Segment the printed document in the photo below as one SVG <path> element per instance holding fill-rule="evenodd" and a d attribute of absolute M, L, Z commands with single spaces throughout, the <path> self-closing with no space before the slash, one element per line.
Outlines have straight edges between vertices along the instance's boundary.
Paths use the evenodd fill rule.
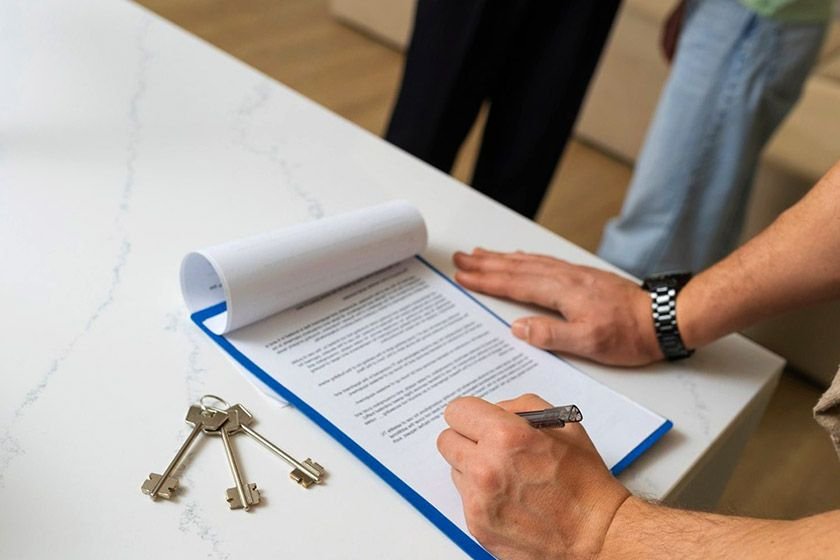
<path fill-rule="evenodd" d="M 427 239 L 421 217 L 403 202 L 336 224 L 327 224 L 318 235 L 293 233 L 294 242 L 281 246 L 276 237 L 194 254 L 186 258 L 183 280 L 186 297 L 196 310 L 215 304 L 221 312 L 207 317 L 203 323 L 262 371 L 315 411 L 320 417 L 360 446 L 380 465 L 391 472 L 467 535 L 460 498 L 451 481 L 449 467 L 436 450 L 436 437 L 446 426 L 441 413 L 455 397 L 473 395 L 493 402 L 533 392 L 556 405 L 575 404 L 583 411 L 585 427 L 608 467 L 615 468 L 671 426 L 666 420 L 598 382 L 561 359 L 511 336 L 509 326 L 419 256 Z"/>

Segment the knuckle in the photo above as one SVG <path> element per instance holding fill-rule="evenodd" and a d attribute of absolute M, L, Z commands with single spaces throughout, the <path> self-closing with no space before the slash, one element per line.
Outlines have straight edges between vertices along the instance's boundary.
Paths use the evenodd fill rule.
<path fill-rule="evenodd" d="M 502 447 L 506 449 L 516 448 L 526 442 L 529 438 L 531 430 L 525 426 L 513 425 L 500 428 L 497 433 L 497 443 Z"/>
<path fill-rule="evenodd" d="M 485 492 L 490 491 L 498 487 L 499 481 L 499 476 L 495 469 L 486 464 L 481 464 L 475 468 L 471 474 L 475 485 L 479 490 Z"/>
<path fill-rule="evenodd" d="M 468 524 L 472 523 L 480 526 L 486 514 L 486 509 L 481 501 L 472 496 L 463 498 L 463 504 L 464 514 Z"/>
<path fill-rule="evenodd" d="M 537 400 L 542 401 L 541 397 L 535 393 L 531 392 L 527 393 L 525 393 L 520 396 L 520 399 L 528 401 L 532 401 Z"/>
<path fill-rule="evenodd" d="M 513 447 L 518 444 L 518 438 L 515 434 L 508 430 L 501 430 L 497 435 L 497 443 L 502 447 L 506 449 Z"/>
<path fill-rule="evenodd" d="M 582 285 L 587 288 L 591 288 L 598 284 L 600 278 L 597 270 L 587 267 L 583 267 L 581 271 L 581 279 Z"/>
<path fill-rule="evenodd" d="M 490 532 L 486 525 L 476 519 L 477 518 L 466 515 L 466 522 L 468 530 L 477 540 L 483 544 L 486 544 L 490 537 Z"/>
<path fill-rule="evenodd" d="M 511 279 L 506 285 L 507 289 L 505 294 L 512 299 L 519 300 L 523 300 L 527 298 L 528 294 L 528 289 L 523 285 L 521 283 L 515 282 Z"/>
<path fill-rule="evenodd" d="M 543 399 L 540 395 L 533 393 L 526 393 L 521 395 L 517 400 L 530 409 L 540 407 L 547 408 L 552 406 L 549 402 Z"/>
<path fill-rule="evenodd" d="M 539 346 L 550 346 L 553 342 L 553 336 L 550 327 L 542 321 L 532 321 L 529 332 L 529 343 Z"/>
<path fill-rule="evenodd" d="M 470 257 L 472 261 L 472 265 L 474 270 L 481 271 L 487 271 L 488 267 L 488 261 L 486 257 L 481 255 L 471 255 Z"/>
<path fill-rule="evenodd" d="M 597 277 L 593 275 L 591 270 L 588 270 L 584 267 L 577 267 L 570 275 L 571 281 L 578 290 L 585 292 L 590 292 L 597 282 Z"/>
<path fill-rule="evenodd" d="M 585 331 L 586 346 L 589 353 L 597 355 L 605 353 L 610 349 L 612 343 L 611 328 L 602 324 L 591 324 Z"/>

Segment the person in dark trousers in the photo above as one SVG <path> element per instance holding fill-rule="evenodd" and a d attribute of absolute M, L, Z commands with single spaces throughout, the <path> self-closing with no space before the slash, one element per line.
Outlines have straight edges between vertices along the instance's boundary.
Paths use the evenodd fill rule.
<path fill-rule="evenodd" d="M 535 216 L 570 134 L 618 8 L 619 0 L 565 0 L 561 2 L 510 0 L 495 3 L 488 0 L 419 0 L 402 83 L 385 137 L 390 142 L 445 172 L 450 172 L 459 149 L 485 101 L 490 107 L 472 180 L 473 187 L 528 218 Z"/>

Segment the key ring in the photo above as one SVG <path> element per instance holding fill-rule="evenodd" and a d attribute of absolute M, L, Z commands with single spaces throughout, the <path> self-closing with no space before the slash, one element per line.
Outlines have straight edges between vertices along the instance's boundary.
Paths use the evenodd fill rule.
<path fill-rule="evenodd" d="M 223 412 L 231 407 L 228 402 L 222 398 L 216 395 L 210 394 L 206 394 L 199 399 L 199 404 L 201 408 L 204 412 Z M 205 399 L 211 399 L 223 405 L 223 408 L 219 408 L 212 406 L 208 406 L 204 403 Z"/>

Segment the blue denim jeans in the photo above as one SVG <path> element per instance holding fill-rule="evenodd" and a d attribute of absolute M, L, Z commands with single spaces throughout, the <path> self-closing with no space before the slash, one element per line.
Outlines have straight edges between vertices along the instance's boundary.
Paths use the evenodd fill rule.
<path fill-rule="evenodd" d="M 762 148 L 798 99 L 803 84 L 816 59 L 827 26 L 823 23 L 807 24 L 786 23 L 759 16 L 734 0 L 696 0 L 688 5 L 675 59 L 641 152 L 620 216 L 608 222 L 599 252 L 600 257 L 641 278 L 659 272 L 682 270 L 697 272 L 726 256 L 735 247 L 741 231 L 752 181 Z"/>

